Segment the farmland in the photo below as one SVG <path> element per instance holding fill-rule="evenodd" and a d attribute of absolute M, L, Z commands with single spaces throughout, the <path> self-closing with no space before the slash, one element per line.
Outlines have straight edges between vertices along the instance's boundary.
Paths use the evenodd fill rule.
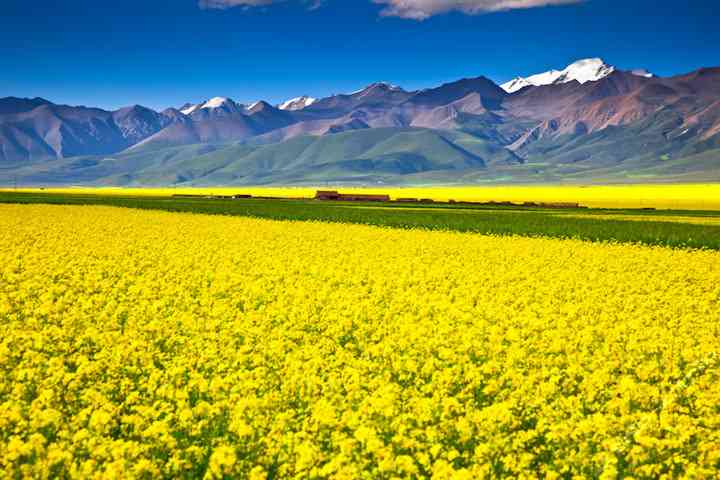
<path fill-rule="evenodd" d="M 358 0 L 0 1 L 0 252 L 0 480 L 720 480 L 720 0 L 679 2 L 562 0 Z"/>
<path fill-rule="evenodd" d="M 582 204 L 597 207 L 589 209 L 518 208 L 461 204 L 416 204 L 341 202 L 321 202 L 299 199 L 289 200 L 174 198 L 173 193 L 227 195 L 238 193 L 236 189 L 148 189 L 84 189 L 0 191 L 0 203 L 103 205 L 158 210 L 253 217 L 280 220 L 296 220 L 362 224 L 409 229 L 417 228 L 489 234 L 571 238 L 594 241 L 609 241 L 680 247 L 720 249 L 720 210 L 711 209 L 720 206 L 720 192 L 716 186 L 682 186 L 665 191 L 658 187 L 624 187 L 589 189 Z M 583 189 L 528 187 L 524 189 L 468 189 L 464 190 L 424 189 L 404 189 L 390 190 L 394 198 L 405 196 L 427 197 L 443 200 L 458 198 L 462 200 L 504 200 L 571 201 L 583 193 Z M 279 195 L 291 197 L 311 197 L 316 191 L 295 189 L 250 189 L 241 191 L 259 195 Z M 645 198 L 641 204 L 658 206 L 658 210 L 636 209 L 640 197 Z M 599 208 L 598 205 L 609 205 L 614 202 L 624 208 L 617 209 Z M 363 192 L 384 192 L 367 189 Z M 672 205 L 675 209 L 662 209 Z"/>
<path fill-rule="evenodd" d="M 397 189 L 391 195 L 465 201 L 572 201 L 584 193 L 586 208 L 551 208 L 455 203 L 340 202 L 307 200 L 315 190 L 76 189 L 0 191 L 0 357 L 0 478 L 367 478 L 711 478 L 720 467 L 720 215 L 712 195 L 716 185 L 667 189 L 511 189 L 498 197 L 498 190 Z M 202 197 L 239 193 L 290 197 L 283 199 L 231 199 Z"/>
<path fill-rule="evenodd" d="M 312 222 L 287 221 L 96 206 L 38 205 L 0 205 L 0 259 L 0 473 L 1 477 L 237 478 L 581 478 L 710 478 L 720 468 L 720 330 L 720 252 L 639 245 Z"/>
<path fill-rule="evenodd" d="M 154 188 L 106 187 L 24 188 L 0 188 L 0 192 L 42 193 L 64 195 L 86 195 L 132 197 L 169 197 L 179 194 L 208 195 L 229 195 L 244 193 L 258 196 L 300 198 L 312 198 L 316 191 L 331 188 L 347 191 L 374 194 L 389 194 L 393 199 L 403 197 L 429 198 L 439 201 L 450 200 L 480 202 L 494 201 L 499 202 L 508 201 L 520 203 L 527 201 L 544 202 L 577 202 L 590 208 L 634 209 L 641 208 L 654 208 L 662 210 L 711 210 L 720 211 L 720 183 L 695 183 L 687 184 L 550 185 L 455 186 L 409 187 L 388 186 L 362 187 L 325 186 L 295 187 L 255 187 L 249 186 L 227 187 L 176 187 Z"/>

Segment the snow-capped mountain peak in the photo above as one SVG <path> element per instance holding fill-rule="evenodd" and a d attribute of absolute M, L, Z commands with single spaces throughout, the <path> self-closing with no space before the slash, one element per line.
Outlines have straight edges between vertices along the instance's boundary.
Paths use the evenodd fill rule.
<path fill-rule="evenodd" d="M 600 58 L 591 58 L 579 60 L 570 65 L 563 70 L 560 75 L 553 83 L 567 83 L 573 81 L 577 81 L 582 84 L 592 81 L 596 81 L 606 77 L 615 71 L 615 67 L 607 64 Z"/>
<path fill-rule="evenodd" d="M 226 97 L 214 97 L 207 101 L 199 104 L 193 105 L 187 105 L 179 111 L 188 116 L 196 111 L 203 109 L 212 109 L 219 108 L 225 106 L 231 106 L 236 105 L 234 101 Z"/>
<path fill-rule="evenodd" d="M 615 71 L 615 67 L 607 64 L 601 58 L 590 58 L 579 60 L 569 65 L 564 70 L 552 70 L 527 77 L 518 77 L 500 86 L 510 94 L 528 86 L 536 86 L 567 83 L 574 81 L 581 83 L 599 80 L 609 75 Z"/>
<path fill-rule="evenodd" d="M 528 86 L 534 86 L 547 85 L 556 83 L 557 79 L 563 74 L 563 71 L 553 70 L 533 75 L 526 78 L 518 77 L 500 86 L 509 93 L 512 93 Z"/>
<path fill-rule="evenodd" d="M 232 102 L 233 101 L 226 97 L 214 97 L 206 102 L 201 108 L 218 108 L 224 105 L 224 104 Z"/>
<path fill-rule="evenodd" d="M 523 88 L 530 86 L 537 86 L 568 83 L 574 81 L 576 81 L 582 84 L 589 82 L 597 81 L 608 76 L 617 70 L 615 67 L 606 63 L 600 58 L 588 58 L 579 60 L 569 65 L 563 70 L 553 70 L 525 77 L 517 77 L 512 80 L 501 85 L 502 88 L 509 93 L 513 93 Z M 649 78 L 655 76 L 644 69 L 638 69 L 630 72 L 632 74 Z"/>
<path fill-rule="evenodd" d="M 501 85 L 502 89 L 509 93 L 513 93 L 522 89 L 523 88 L 534 85 L 530 81 L 522 77 L 515 77 L 515 78 Z"/>
<path fill-rule="evenodd" d="M 297 97 L 286 101 L 278 105 L 279 110 L 288 110 L 292 111 L 295 110 L 300 110 L 307 107 L 311 105 L 317 101 L 317 99 L 312 97 L 307 96 L 303 96 Z"/>

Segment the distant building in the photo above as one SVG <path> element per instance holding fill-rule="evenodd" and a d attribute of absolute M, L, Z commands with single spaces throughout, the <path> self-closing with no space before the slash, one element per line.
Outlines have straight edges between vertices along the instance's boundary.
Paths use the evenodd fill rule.
<path fill-rule="evenodd" d="M 316 200 L 338 200 L 340 196 L 339 192 L 335 191 L 317 191 L 315 197 Z"/>
<path fill-rule="evenodd" d="M 381 202 L 390 202 L 390 196 L 381 194 L 342 194 L 337 191 L 316 191 L 315 200 L 351 201 Z"/>

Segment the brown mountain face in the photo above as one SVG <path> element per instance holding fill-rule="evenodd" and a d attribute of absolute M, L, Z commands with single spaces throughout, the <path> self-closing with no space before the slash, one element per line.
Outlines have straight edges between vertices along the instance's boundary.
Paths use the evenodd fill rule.
<path fill-rule="evenodd" d="M 248 111 L 250 120 L 254 124 L 256 132 L 263 133 L 285 127 L 297 122 L 292 113 L 281 110 L 263 101 L 258 102 Z"/>
<path fill-rule="evenodd" d="M 601 80 L 582 85 L 576 82 L 564 84 L 526 88 L 508 98 L 503 104 L 504 111 L 516 117 L 532 119 L 539 121 L 536 127 L 527 132 L 522 143 L 531 139 L 572 134 L 587 134 L 613 126 L 625 126 L 641 120 L 662 109 L 668 109 L 686 118 L 688 122 L 702 124 L 705 131 L 710 130 L 715 123 L 710 119 L 715 117 L 718 107 L 716 100 L 720 97 L 720 69 L 706 69 L 687 75 L 668 78 L 646 78 L 618 71 Z M 700 118 L 705 118 L 705 122 L 699 122 Z"/>
<path fill-rule="evenodd" d="M 2 99 L 0 103 L 0 111 L 9 112 L 0 115 L 0 162 L 9 163 L 42 161 L 51 158 L 61 158 L 84 155 L 93 155 L 114 153 L 127 148 L 173 123 L 173 118 L 140 106 L 127 107 L 114 112 L 93 108 L 56 105 L 40 99 L 19 102 Z"/>
<path fill-rule="evenodd" d="M 546 120 L 566 115 L 581 109 L 586 109 L 597 102 L 606 100 L 610 98 L 618 98 L 637 90 L 653 80 L 623 72 L 617 71 L 598 81 L 581 84 L 576 81 L 557 85 L 550 85 L 526 88 L 507 98 L 503 105 L 504 109 L 516 116 Z"/>
<path fill-rule="evenodd" d="M 370 109 L 390 109 L 406 101 L 413 96 L 414 92 L 408 92 L 398 87 L 383 83 L 374 83 L 359 91 L 351 94 L 340 94 L 319 100 L 303 110 L 297 112 L 300 118 L 306 117 L 325 118 L 342 116 L 355 110 Z"/>
<path fill-rule="evenodd" d="M 42 105 L 49 105 L 52 103 L 42 98 L 36 98 L 32 99 L 11 97 L 8 97 L 0 99 L 0 115 L 6 115 L 26 112 Z"/>
<path fill-rule="evenodd" d="M 129 148 L 132 152 L 141 149 L 154 149 L 200 143 L 216 143 L 243 140 L 256 136 L 260 132 L 248 116 L 240 114 L 236 116 L 185 121 L 176 121 L 161 130 Z"/>
<path fill-rule="evenodd" d="M 120 150 L 131 144 L 124 136 L 113 120 L 112 113 L 97 109 L 68 107 L 50 104 L 43 104 L 33 109 L 19 113 L 0 116 L 0 124 L 7 130 L 13 132 L 14 148 L 10 150 L 3 148 L 3 161 L 37 160 L 49 157 L 67 157 L 85 154 L 97 154 L 108 153 Z M 3 138 L 0 142 L 4 145 L 9 142 Z M 42 151 L 45 155 L 37 157 Z"/>
<path fill-rule="evenodd" d="M 57 153 L 45 140 L 31 129 L 22 128 L 20 125 L 10 124 L 0 124 L 0 140 L 2 143 L 2 148 L 0 151 L 0 165 L 10 166 L 37 159 L 46 159 L 55 157 Z"/>
<path fill-rule="evenodd" d="M 439 106 L 432 108 L 416 109 L 410 117 L 410 125 L 417 127 L 452 129 L 462 127 L 458 120 L 462 114 L 471 114 L 478 115 L 492 113 L 487 107 L 487 99 L 480 93 L 476 92 L 472 92 L 463 97 L 448 104 Z"/>
<path fill-rule="evenodd" d="M 161 130 L 166 126 L 173 122 L 173 117 L 162 114 L 136 104 L 135 106 L 127 107 L 113 112 L 112 117 L 122 135 L 130 144 L 134 144 Z"/>
<path fill-rule="evenodd" d="M 716 100 L 705 107 L 701 107 L 694 112 L 686 116 L 685 121 L 685 125 L 689 128 L 697 129 L 702 132 L 701 137 L 704 140 L 720 134 L 720 100 Z"/>
<path fill-rule="evenodd" d="M 667 78 L 641 76 L 617 70 L 601 79 L 582 84 L 576 81 L 542 86 L 529 86 L 510 94 L 485 77 L 458 80 L 435 88 L 412 92 L 384 83 L 376 83 L 351 94 L 334 95 L 297 110 L 281 110 L 265 102 L 257 102 L 250 108 L 221 97 L 182 112 L 171 108 L 159 113 L 138 105 L 111 112 L 94 108 L 55 105 L 44 99 L 0 98 L 0 166 L 11 167 L 59 158 L 156 150 L 173 146 L 243 142 L 253 145 L 276 143 L 307 135 L 320 137 L 341 134 L 343 139 L 371 129 L 428 129 L 469 134 L 492 152 L 503 152 L 511 158 L 559 158 L 564 162 L 602 158 L 604 162 L 623 161 L 633 155 L 675 157 L 697 154 L 720 146 L 720 68 L 704 68 L 691 73 Z M 594 142 L 592 149 L 582 147 L 588 142 Z M 372 152 L 381 156 L 379 147 Z"/>
<path fill-rule="evenodd" d="M 146 149 L 153 149 L 197 143 L 217 143 L 246 140 L 270 132 L 279 130 L 297 122 L 296 118 L 289 112 L 278 109 L 263 101 L 257 102 L 250 108 L 228 101 L 219 106 L 211 108 L 199 108 L 186 116 L 176 109 L 169 109 L 162 113 L 173 118 L 173 122 L 165 128 L 155 132 L 130 148 L 130 150 Z"/>
<path fill-rule="evenodd" d="M 499 108 L 505 98 L 509 96 L 506 92 L 490 80 L 484 77 L 460 80 L 455 82 L 444 84 L 437 88 L 421 91 L 412 96 L 407 103 L 414 106 L 430 108 L 446 105 L 462 99 L 472 94 L 477 94 L 480 101 L 484 107 L 491 110 Z"/>

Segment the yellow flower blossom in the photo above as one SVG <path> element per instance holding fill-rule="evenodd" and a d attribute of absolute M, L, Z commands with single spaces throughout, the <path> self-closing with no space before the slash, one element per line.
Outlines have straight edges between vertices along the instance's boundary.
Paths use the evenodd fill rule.
<path fill-rule="evenodd" d="M 720 252 L 556 239 L 509 237 L 319 223 L 286 222 L 98 207 L 0 205 L 0 428 L 0 478 L 326 478 L 349 479 L 404 478 L 472 479 L 500 478 L 716 478 L 720 458 Z"/>

